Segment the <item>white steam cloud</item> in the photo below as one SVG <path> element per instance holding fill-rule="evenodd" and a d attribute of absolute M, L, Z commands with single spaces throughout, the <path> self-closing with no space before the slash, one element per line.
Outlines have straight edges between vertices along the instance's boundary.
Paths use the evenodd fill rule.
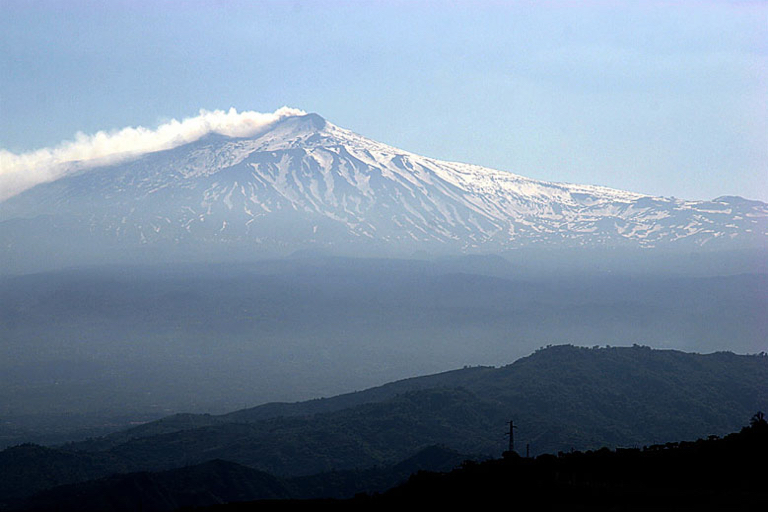
<path fill-rule="evenodd" d="M 55 180 L 73 171 L 95 166 L 111 164 L 143 154 L 172 148 L 197 140 L 210 133 L 239 137 L 251 136 L 267 128 L 274 123 L 286 117 L 306 114 L 301 110 L 283 107 L 272 113 L 262 113 L 251 111 L 238 112 L 233 108 L 226 112 L 221 110 L 209 111 L 201 110 L 198 116 L 179 121 L 174 119 L 154 129 L 131 127 L 109 132 L 101 131 L 92 135 L 77 133 L 74 141 L 66 141 L 53 148 L 44 148 L 18 155 L 0 148 L 0 202 L 38 184 Z"/>

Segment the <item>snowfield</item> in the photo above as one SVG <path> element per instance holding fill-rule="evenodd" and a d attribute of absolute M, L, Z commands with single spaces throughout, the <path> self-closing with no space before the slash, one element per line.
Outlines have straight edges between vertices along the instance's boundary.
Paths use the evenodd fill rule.
<path fill-rule="evenodd" d="M 461 252 L 501 250 L 530 246 L 739 247 L 765 247 L 768 236 L 768 204 L 735 197 L 723 197 L 709 201 L 693 201 L 645 195 L 596 186 L 537 181 L 508 172 L 419 156 L 366 138 L 327 122 L 316 114 L 289 116 L 254 138 L 236 138 L 212 134 L 173 149 L 146 154 L 128 162 L 89 169 L 33 188 L 0 203 L 0 238 L 7 248 L 25 243 L 15 220 L 25 219 L 25 230 L 35 230 L 35 219 L 59 219 L 59 224 L 89 235 L 128 245 L 176 244 L 192 241 L 208 244 L 221 242 L 295 250 L 306 247 L 341 248 L 370 244 L 386 246 L 390 252 L 435 248 Z"/>

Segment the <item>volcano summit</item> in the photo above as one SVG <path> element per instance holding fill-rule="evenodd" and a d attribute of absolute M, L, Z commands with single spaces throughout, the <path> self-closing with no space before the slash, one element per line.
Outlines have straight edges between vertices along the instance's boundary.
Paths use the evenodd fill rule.
<path fill-rule="evenodd" d="M 186 259 L 214 258 L 221 253 L 245 257 L 282 255 L 311 248 L 341 254 L 409 255 L 416 251 L 440 254 L 502 251 L 524 247 L 615 247 L 680 249 L 765 247 L 768 236 L 768 204 L 736 197 L 720 197 L 707 202 L 650 196 L 597 186 L 542 182 L 499 170 L 424 157 L 380 143 L 334 125 L 315 114 L 283 116 L 254 135 L 245 137 L 209 133 L 192 142 L 107 165 L 76 169 L 57 180 L 35 186 L 0 203 L 0 256 L 13 267 L 39 255 L 54 256 L 63 263 L 89 261 L 97 253 L 108 261 L 115 257 L 141 261 L 159 254 L 184 254 Z"/>

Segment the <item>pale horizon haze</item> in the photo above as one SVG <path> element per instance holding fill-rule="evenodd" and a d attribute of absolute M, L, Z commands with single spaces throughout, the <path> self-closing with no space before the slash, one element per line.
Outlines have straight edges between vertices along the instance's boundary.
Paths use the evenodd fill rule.
<path fill-rule="evenodd" d="M 224 2 L 212 1 L 0 1 L 0 149 L 18 156 L 102 131 L 113 133 L 128 127 L 155 129 L 173 119 L 192 119 L 202 110 L 273 112 L 284 106 L 320 114 L 328 121 L 384 143 L 433 158 L 477 164 L 543 180 L 602 185 L 647 194 L 698 200 L 731 194 L 768 202 L 768 2 L 742 1 L 663 2 L 515 2 L 295 1 Z"/>

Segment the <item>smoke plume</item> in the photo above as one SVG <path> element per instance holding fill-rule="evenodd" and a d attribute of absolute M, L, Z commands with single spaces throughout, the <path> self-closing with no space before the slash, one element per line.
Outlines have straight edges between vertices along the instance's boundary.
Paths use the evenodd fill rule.
<path fill-rule="evenodd" d="M 17 154 L 0 149 L 0 202 L 38 184 L 55 180 L 75 171 L 99 165 L 111 164 L 148 153 L 172 148 L 197 140 L 211 132 L 236 137 L 251 136 L 266 129 L 274 123 L 285 117 L 306 114 L 301 110 L 284 107 L 272 113 L 262 113 L 251 111 L 238 112 L 233 108 L 226 112 L 221 110 L 209 111 L 201 110 L 198 116 L 179 121 L 174 119 L 153 129 L 142 127 L 130 127 L 108 132 L 100 131 L 92 135 L 77 133 L 74 140 L 64 142 L 52 148 L 44 148 L 21 154 Z"/>

